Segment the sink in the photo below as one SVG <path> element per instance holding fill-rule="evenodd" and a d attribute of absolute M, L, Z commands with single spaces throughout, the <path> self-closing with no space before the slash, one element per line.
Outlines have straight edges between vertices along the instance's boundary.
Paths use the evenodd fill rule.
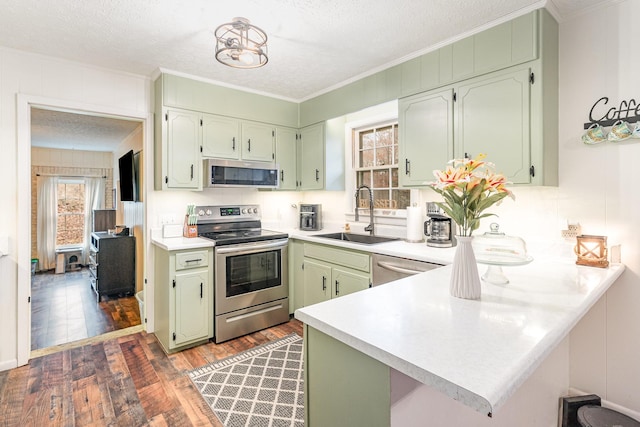
<path fill-rule="evenodd" d="M 363 244 L 374 244 L 400 240 L 397 238 L 393 238 L 387 237 L 366 235 L 349 233 L 337 232 L 339 233 L 319 234 L 311 236 L 316 237 L 325 238 Z"/>

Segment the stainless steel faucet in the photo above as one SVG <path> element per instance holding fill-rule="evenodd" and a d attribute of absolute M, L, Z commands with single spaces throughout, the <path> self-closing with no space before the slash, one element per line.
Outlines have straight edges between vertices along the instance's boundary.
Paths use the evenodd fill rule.
<path fill-rule="evenodd" d="M 373 195 L 372 190 L 366 185 L 362 185 L 357 188 L 355 195 L 355 221 L 357 222 L 359 219 L 358 207 L 359 205 L 359 194 L 361 189 L 365 189 L 368 191 L 369 195 L 370 220 L 370 222 L 368 226 L 364 228 L 364 231 L 369 231 L 372 236 L 374 235 L 374 216 L 373 211 L 374 213 Z"/>

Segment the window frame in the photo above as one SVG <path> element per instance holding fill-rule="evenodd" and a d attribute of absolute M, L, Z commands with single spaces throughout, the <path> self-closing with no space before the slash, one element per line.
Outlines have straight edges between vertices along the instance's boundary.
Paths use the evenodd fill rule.
<path fill-rule="evenodd" d="M 387 192 L 387 200 L 393 201 L 393 191 L 406 191 L 409 199 L 407 206 L 411 206 L 411 194 L 410 190 L 399 186 L 399 181 L 397 187 L 392 187 L 393 179 L 393 170 L 400 174 L 399 159 L 399 121 L 397 117 L 376 121 L 351 128 L 351 145 L 352 159 L 353 181 L 357 187 L 359 184 L 359 174 L 363 172 L 370 172 L 369 183 L 364 184 L 369 186 L 374 193 Z M 386 147 L 391 147 L 389 154 L 392 163 L 380 165 L 363 166 L 360 164 L 361 154 L 364 150 L 361 143 L 361 135 L 367 132 L 371 132 L 374 136 L 374 141 L 370 149 L 373 151 L 373 159 L 375 163 L 378 163 L 377 159 L 378 149 L 384 147 L 376 145 L 375 135 L 385 128 L 391 128 L 393 134 L 391 137 L 392 143 Z M 374 187 L 374 174 L 380 171 L 388 171 L 387 186 L 383 187 Z M 392 212 L 394 217 L 399 211 L 405 211 L 406 207 L 394 207 L 385 206 L 374 208 L 374 213 L 384 215 Z M 398 160 L 398 163 L 393 163 L 394 158 Z M 366 208 L 358 208 L 360 209 L 369 210 Z M 377 200 L 381 199 L 373 197 Z"/>

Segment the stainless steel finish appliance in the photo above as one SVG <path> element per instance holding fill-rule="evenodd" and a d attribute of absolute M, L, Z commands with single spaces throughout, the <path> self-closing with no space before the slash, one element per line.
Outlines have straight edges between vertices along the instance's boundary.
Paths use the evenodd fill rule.
<path fill-rule="evenodd" d="M 260 208 L 256 205 L 197 206 L 199 236 L 215 241 L 214 254 L 214 330 L 215 342 L 221 342 L 284 322 L 289 321 L 288 251 L 288 234 L 261 229 Z"/>
<path fill-rule="evenodd" d="M 321 215 L 322 204 L 300 204 L 300 222 L 299 226 L 300 230 L 311 231 L 318 230 L 322 230 L 322 219 Z"/>
<path fill-rule="evenodd" d="M 372 283 L 375 286 L 434 269 L 443 266 L 438 264 L 378 254 L 373 254 L 372 259 L 373 264 Z"/>
<path fill-rule="evenodd" d="M 428 219 L 424 224 L 424 233 L 428 238 L 426 241 L 427 246 L 438 247 L 450 247 L 455 246 L 455 224 L 451 218 L 441 213 L 440 209 L 435 203 L 429 202 L 427 205 L 427 215 Z"/>
<path fill-rule="evenodd" d="M 276 163 L 249 161 L 226 160 L 216 159 L 204 159 L 204 187 L 246 187 L 277 188 L 279 185 L 279 175 L 278 171 L 279 167 Z"/>

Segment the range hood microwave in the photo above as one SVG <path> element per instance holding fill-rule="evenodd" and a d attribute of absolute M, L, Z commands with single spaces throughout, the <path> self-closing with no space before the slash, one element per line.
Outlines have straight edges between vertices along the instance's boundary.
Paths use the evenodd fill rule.
<path fill-rule="evenodd" d="M 204 167 L 205 187 L 243 187 L 266 188 L 277 188 L 279 185 L 279 172 L 278 164 L 269 162 L 241 161 L 234 160 L 206 159 L 204 162 Z"/>

